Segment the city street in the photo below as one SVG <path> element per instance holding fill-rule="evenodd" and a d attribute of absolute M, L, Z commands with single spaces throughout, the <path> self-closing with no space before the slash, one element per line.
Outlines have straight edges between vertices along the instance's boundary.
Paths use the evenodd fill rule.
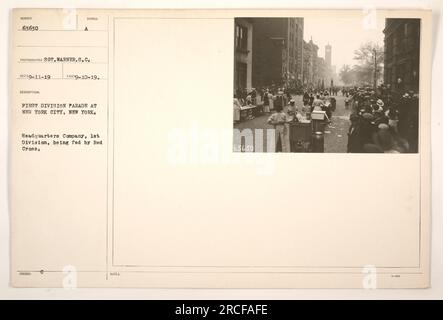
<path fill-rule="evenodd" d="M 350 122 L 349 121 L 350 110 L 345 110 L 344 97 L 339 95 L 335 97 L 337 101 L 337 106 L 332 118 L 332 123 L 326 126 L 325 133 L 324 152 L 331 153 L 345 153 L 347 150 L 347 134 Z M 256 129 L 272 129 L 273 125 L 268 125 L 267 121 L 270 115 L 263 115 L 250 120 L 246 120 L 234 125 L 234 128 L 242 130 L 248 128 L 253 130 Z M 293 97 L 296 106 L 299 107 L 303 105 L 302 100 L 302 95 L 294 96 Z M 266 152 L 266 134 L 264 134 L 264 142 L 263 151 Z"/>

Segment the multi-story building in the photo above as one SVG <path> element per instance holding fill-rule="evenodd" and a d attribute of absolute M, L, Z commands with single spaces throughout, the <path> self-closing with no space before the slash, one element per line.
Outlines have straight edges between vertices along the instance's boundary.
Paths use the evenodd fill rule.
<path fill-rule="evenodd" d="M 325 74 L 324 76 L 325 80 L 325 84 L 326 86 L 330 86 L 332 78 L 332 46 L 328 43 L 325 47 Z"/>
<path fill-rule="evenodd" d="M 253 29 L 252 38 L 252 87 L 259 87 L 275 85 L 280 86 L 295 86 L 298 81 L 301 83 L 303 69 L 303 18 L 252 18 Z"/>
<path fill-rule="evenodd" d="M 251 19 L 245 18 L 235 18 L 234 43 L 234 92 L 239 89 L 246 89 L 252 87 L 252 49 L 253 27 Z"/>
<path fill-rule="evenodd" d="M 304 86 L 305 86 L 309 85 L 311 77 L 312 71 L 311 57 L 311 53 L 309 44 L 305 41 L 303 41 L 303 68 L 302 81 Z"/>
<path fill-rule="evenodd" d="M 303 76 L 303 67 L 304 69 L 303 62 L 303 56 L 304 42 L 303 38 L 304 34 L 304 19 L 302 18 L 296 18 L 294 19 L 295 27 L 295 38 L 294 36 L 295 50 L 296 67 L 295 71 L 296 81 L 297 85 L 301 86 L 303 83 L 302 84 Z"/>
<path fill-rule="evenodd" d="M 418 92 L 419 87 L 420 31 L 420 19 L 409 19 L 387 18 L 385 22 L 385 27 L 384 31 L 385 36 L 384 47 L 384 83 L 391 86 L 393 90 L 400 92 L 407 90 L 413 90 Z"/>
<path fill-rule="evenodd" d="M 303 44 L 303 84 L 309 87 L 313 87 L 317 86 L 317 74 L 318 46 L 310 38 L 309 42 L 304 41 Z"/>

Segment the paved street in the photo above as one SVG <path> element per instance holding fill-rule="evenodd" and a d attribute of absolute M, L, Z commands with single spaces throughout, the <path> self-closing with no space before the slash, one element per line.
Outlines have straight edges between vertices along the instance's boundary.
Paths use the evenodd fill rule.
<path fill-rule="evenodd" d="M 332 123 L 325 128 L 325 152 L 332 153 L 345 153 L 347 149 L 347 134 L 349 126 L 349 117 L 350 111 L 345 109 L 344 102 L 344 98 L 340 95 L 335 97 L 337 101 L 337 105 L 336 110 L 333 114 Z M 264 115 L 251 120 L 246 120 L 240 123 L 234 125 L 233 127 L 241 130 L 247 128 L 254 130 L 255 129 L 270 129 L 274 127 L 267 124 L 268 115 Z M 302 106 L 302 95 L 294 96 L 296 106 Z M 264 135 L 264 151 L 266 151 L 266 135 Z"/>

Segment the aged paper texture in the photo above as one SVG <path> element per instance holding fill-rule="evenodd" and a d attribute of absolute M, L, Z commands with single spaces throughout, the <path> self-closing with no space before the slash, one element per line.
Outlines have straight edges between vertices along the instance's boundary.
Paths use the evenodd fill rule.
<path fill-rule="evenodd" d="M 414 68 L 392 77 L 399 89 L 412 81 L 407 72 L 419 78 L 419 87 L 411 96 L 418 96 L 417 138 L 407 141 L 411 151 L 415 141 L 417 150 L 410 152 L 346 153 L 349 113 L 344 107 L 346 94 L 337 93 L 337 109 L 328 128 L 324 129 L 326 152 L 252 152 L 235 148 L 236 128 L 270 128 L 274 138 L 285 127 L 274 121 L 268 127 L 248 126 L 265 118 L 252 113 L 253 107 L 241 106 L 241 121 L 233 126 L 233 88 L 253 89 L 254 70 L 236 58 L 236 44 L 243 54 L 253 54 L 254 25 L 258 18 L 296 18 L 324 22 L 324 30 L 332 20 L 343 24 L 361 21 L 361 29 L 372 27 L 361 10 L 177 10 L 15 9 L 11 18 L 11 96 L 10 169 L 12 246 L 11 284 L 17 287 L 70 287 L 274 288 L 424 288 L 429 286 L 430 210 L 430 84 L 431 12 L 420 10 L 378 10 L 377 23 L 386 23 L 386 19 L 419 19 L 419 74 Z M 295 89 L 298 79 L 301 90 L 309 88 L 300 68 L 300 77 L 287 75 L 280 86 Z M 311 87 L 336 87 L 344 91 L 345 85 L 331 79 L 311 82 Z M 334 46 L 331 33 L 332 63 L 340 49 Z M 293 91 L 293 99 L 302 99 L 303 92 Z M 334 131 L 340 123 L 347 126 L 342 133 Z M 284 43 L 281 38 L 268 36 L 276 44 Z M 236 26 L 242 19 L 247 21 L 237 31 Z M 266 55 L 264 64 L 274 62 Z"/>

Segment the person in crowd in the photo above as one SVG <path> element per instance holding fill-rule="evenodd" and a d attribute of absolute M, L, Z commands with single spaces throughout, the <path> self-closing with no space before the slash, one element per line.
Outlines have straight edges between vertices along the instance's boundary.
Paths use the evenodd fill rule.
<path fill-rule="evenodd" d="M 255 89 L 256 88 L 252 88 L 251 92 L 249 94 L 251 97 L 251 101 L 253 105 L 256 105 L 256 99 L 257 93 Z"/>
<path fill-rule="evenodd" d="M 394 140 L 392 135 L 387 124 L 383 123 L 378 125 L 376 131 L 374 131 L 372 139 L 372 143 L 382 150 L 382 152 L 389 151 L 393 150 Z M 397 153 L 395 152 L 393 151 L 393 153 Z"/>
<path fill-rule="evenodd" d="M 263 112 L 268 113 L 270 113 L 270 109 L 269 96 L 269 91 L 267 88 L 263 95 Z"/>
<path fill-rule="evenodd" d="M 374 122 L 375 126 L 377 126 L 383 123 L 384 124 L 389 125 L 389 119 L 383 111 L 382 109 L 378 109 L 376 110 L 375 110 L 373 114 L 374 114 Z"/>
<path fill-rule="evenodd" d="M 374 116 L 370 113 L 366 112 L 362 114 L 362 115 L 360 123 L 360 140 L 363 145 L 367 143 L 372 143 L 373 134 L 375 129 L 374 126 L 374 122 L 373 124 Z"/>
<path fill-rule="evenodd" d="M 410 93 L 405 93 L 400 99 L 398 104 L 399 116 L 398 130 L 400 135 L 405 136 L 407 136 L 408 132 L 408 124 L 410 116 L 410 112 L 411 98 L 409 94 Z"/>
<path fill-rule="evenodd" d="M 327 120 L 330 124 L 332 117 L 332 107 L 331 100 L 329 99 L 325 99 L 322 107 L 322 111 L 325 111 Z"/>
<path fill-rule="evenodd" d="M 380 124 L 377 131 L 374 135 L 373 139 L 373 143 L 379 147 L 385 153 L 404 153 L 409 151 L 409 145 L 406 139 L 402 138 L 395 134 L 387 124 Z"/>
<path fill-rule="evenodd" d="M 292 98 L 292 96 L 289 89 L 287 87 L 285 90 L 286 101 L 287 101 L 289 102 Z"/>
<path fill-rule="evenodd" d="M 388 117 L 388 124 L 397 135 L 398 131 L 398 117 L 399 113 L 396 104 L 392 103 L 391 104 L 389 107 L 386 112 L 386 116 Z"/>
<path fill-rule="evenodd" d="M 234 110 L 234 123 L 236 123 L 240 122 L 241 118 L 241 105 L 239 101 L 236 96 L 235 94 L 234 96 L 234 106 L 233 104 Z"/>
<path fill-rule="evenodd" d="M 336 109 L 336 104 L 337 102 L 335 97 L 331 97 L 330 101 L 331 103 L 331 110 L 333 113 Z"/>
<path fill-rule="evenodd" d="M 287 152 L 286 143 L 286 133 L 287 129 L 286 124 L 288 119 L 287 115 L 283 111 L 283 107 L 278 103 L 275 107 L 275 111 L 268 119 L 267 123 L 274 126 L 275 132 L 276 142 L 276 152 Z"/>
<path fill-rule="evenodd" d="M 360 140 L 360 117 L 358 114 L 354 113 L 350 115 L 350 120 L 351 124 L 348 131 L 348 135 L 347 152 L 350 153 L 358 153 L 362 151 L 362 144 Z"/>
<path fill-rule="evenodd" d="M 311 106 L 311 112 L 315 110 L 316 111 L 322 111 L 322 110 L 324 103 L 319 94 L 317 94 Z"/>
<path fill-rule="evenodd" d="M 253 105 L 252 104 L 252 98 L 251 94 L 248 94 L 246 97 L 246 104 L 249 106 Z"/>
<path fill-rule="evenodd" d="M 349 110 L 350 102 L 350 98 L 348 92 L 347 94 L 346 92 L 344 101 L 345 103 L 345 110 Z"/>
<path fill-rule="evenodd" d="M 297 111 L 297 109 L 295 105 L 295 100 L 293 99 L 291 99 L 288 104 L 287 107 L 287 112 L 288 116 L 295 116 L 295 115 Z"/>
<path fill-rule="evenodd" d="M 378 111 L 378 110 L 382 112 L 384 112 L 384 102 L 380 99 L 378 99 L 375 104 L 374 109 L 374 111 Z"/>
<path fill-rule="evenodd" d="M 310 96 L 309 95 L 307 91 L 305 91 L 303 95 L 303 103 L 305 107 L 309 105 Z"/>
<path fill-rule="evenodd" d="M 312 110 L 314 99 L 315 101 L 315 97 L 313 93 L 311 92 L 309 96 L 309 106 L 311 107 L 311 111 Z"/>
<path fill-rule="evenodd" d="M 249 94 L 246 96 L 245 103 L 247 107 L 252 107 L 253 105 L 252 97 L 251 94 Z M 254 114 L 253 113 L 249 111 L 247 117 L 248 120 L 251 120 L 255 118 Z"/>
<path fill-rule="evenodd" d="M 274 110 L 274 96 L 272 91 L 270 90 L 268 93 L 269 104 L 269 108 L 270 112 Z"/>

